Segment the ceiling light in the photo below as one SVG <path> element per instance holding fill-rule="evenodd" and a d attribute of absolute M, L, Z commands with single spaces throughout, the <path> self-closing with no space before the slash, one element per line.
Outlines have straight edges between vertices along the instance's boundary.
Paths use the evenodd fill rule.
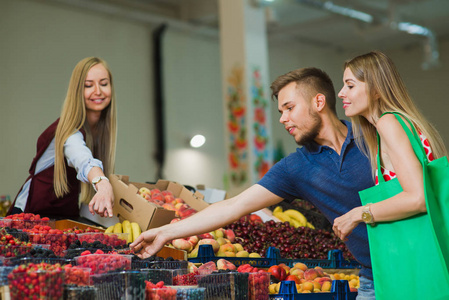
<path fill-rule="evenodd" d="M 198 148 L 204 145 L 206 138 L 202 135 L 198 134 L 198 135 L 193 136 L 190 141 L 190 146 L 194 148 Z"/>

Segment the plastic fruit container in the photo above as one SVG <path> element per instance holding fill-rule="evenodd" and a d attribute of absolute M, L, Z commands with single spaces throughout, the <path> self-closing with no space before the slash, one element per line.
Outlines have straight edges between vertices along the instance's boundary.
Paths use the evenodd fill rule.
<path fill-rule="evenodd" d="M 205 299 L 248 299 L 248 273 L 228 272 L 215 272 L 208 275 L 197 275 L 198 287 L 205 287 Z"/>
<path fill-rule="evenodd" d="M 269 299 L 269 291 L 270 277 L 270 273 L 264 272 L 257 272 L 255 273 L 249 273 L 248 282 L 248 289 L 249 287 L 248 294 L 249 292 L 248 299 L 251 300 L 262 300 Z"/>
<path fill-rule="evenodd" d="M 91 268 L 91 275 L 98 274 L 102 274 L 110 272 L 115 272 L 127 270 L 131 270 L 131 263 L 132 255 L 107 254 L 92 254 L 88 255 L 80 256 L 74 258 L 75 265 L 82 267 Z"/>
<path fill-rule="evenodd" d="M 137 271 L 123 271 L 121 272 L 113 272 L 104 274 L 92 275 L 91 277 L 93 286 L 97 287 L 97 299 L 100 300 L 129 299 L 144 299 L 145 295 L 145 277 L 144 273 Z"/>
<path fill-rule="evenodd" d="M 63 290 L 64 272 L 61 270 L 42 270 L 38 271 L 12 272 L 8 275 L 10 293 L 11 299 L 41 299 L 56 300 L 62 299 L 63 295 Z M 36 296 L 31 298 L 30 295 Z"/>
<path fill-rule="evenodd" d="M 101 233 L 95 232 L 96 233 L 89 232 L 91 233 L 87 233 L 77 234 L 77 237 L 82 244 L 84 242 L 89 243 L 93 243 L 98 240 L 102 244 L 110 246 L 114 248 L 121 248 L 126 247 L 129 233 Z"/>
<path fill-rule="evenodd" d="M 176 275 L 177 270 L 165 269 L 141 269 L 140 272 L 144 274 L 145 280 L 147 280 L 153 283 L 156 283 L 161 281 L 166 285 L 173 285 L 173 279 Z"/>
<path fill-rule="evenodd" d="M 162 288 L 155 288 L 148 290 L 145 291 L 146 296 L 145 299 L 148 300 L 176 300 L 177 298 L 177 290 L 169 287 L 164 287 Z"/>
<path fill-rule="evenodd" d="M 64 285 L 63 298 L 65 300 L 97 300 L 97 288 L 92 286 L 79 286 L 71 284 L 72 285 Z"/>
<path fill-rule="evenodd" d="M 0 269 L 0 286 L 8 285 L 8 278 L 7 278 L 9 274 L 14 268 L 14 266 L 1 266 Z"/>
<path fill-rule="evenodd" d="M 0 245 L 0 256 L 9 257 L 15 257 L 19 255 L 21 255 L 29 253 L 33 247 L 33 245 Z"/>
<path fill-rule="evenodd" d="M 12 226 L 11 227 L 12 222 L 12 219 L 10 219 L 0 218 L 0 228 L 3 227 L 7 227 L 11 228 Z"/>
<path fill-rule="evenodd" d="M 74 284 L 78 286 L 87 286 L 91 284 L 90 273 L 91 273 L 91 269 L 89 268 L 85 268 L 77 266 L 73 266 L 70 264 L 63 266 L 65 273 L 65 279 L 64 283 L 67 285 L 72 285 Z"/>
<path fill-rule="evenodd" d="M 64 251 L 67 250 L 71 243 L 75 241 L 76 237 L 74 233 L 58 233 L 54 234 L 40 233 L 29 233 L 30 242 L 34 244 L 45 244 L 50 245 L 50 249 L 58 256 L 63 256 Z"/>
<path fill-rule="evenodd" d="M 191 287 L 175 286 L 177 287 L 172 287 L 177 290 L 176 299 L 179 300 L 201 300 L 205 299 L 205 288 Z"/>
<path fill-rule="evenodd" d="M 143 269 L 171 269 L 175 270 L 179 269 L 183 269 L 187 270 L 188 265 L 188 261 L 182 260 L 171 260 L 151 261 L 147 259 L 141 259 L 137 257 L 133 259 L 132 264 L 132 269 L 136 270 Z"/>

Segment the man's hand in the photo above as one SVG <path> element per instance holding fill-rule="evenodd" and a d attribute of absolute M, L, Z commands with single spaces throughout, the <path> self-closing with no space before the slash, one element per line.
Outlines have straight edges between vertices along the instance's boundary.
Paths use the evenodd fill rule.
<path fill-rule="evenodd" d="M 159 227 L 155 229 L 151 229 L 144 232 L 131 244 L 130 243 L 130 248 L 134 250 L 140 258 L 146 258 L 156 254 L 169 240 L 165 237 Z"/>
<path fill-rule="evenodd" d="M 96 185 L 97 191 L 92 199 L 89 204 L 89 210 L 93 215 L 96 213 L 102 217 L 113 217 L 113 209 L 112 209 L 114 202 L 114 196 L 112 187 L 108 180 L 102 180 Z"/>

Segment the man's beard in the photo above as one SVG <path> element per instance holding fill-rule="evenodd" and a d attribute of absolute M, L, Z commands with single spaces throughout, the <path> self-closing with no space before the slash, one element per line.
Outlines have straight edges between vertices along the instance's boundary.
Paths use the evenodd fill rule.
<path fill-rule="evenodd" d="M 309 131 L 304 133 L 300 138 L 300 140 L 295 142 L 300 146 L 302 146 L 307 145 L 312 143 L 318 135 L 322 127 L 322 121 L 319 117 L 318 114 L 313 112 L 309 111 L 309 115 L 311 116 L 312 126 Z"/>

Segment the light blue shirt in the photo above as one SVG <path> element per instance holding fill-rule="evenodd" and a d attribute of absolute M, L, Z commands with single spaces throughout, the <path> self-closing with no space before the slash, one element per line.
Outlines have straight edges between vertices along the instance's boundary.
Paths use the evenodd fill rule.
<path fill-rule="evenodd" d="M 77 173 L 77 179 L 85 183 L 89 183 L 88 174 L 93 167 L 100 167 L 103 171 L 103 166 L 101 161 L 94 158 L 91 151 L 87 146 L 84 140 L 82 133 L 78 131 L 69 137 L 66 141 L 63 149 L 65 157 L 70 167 L 74 167 Z M 36 164 L 35 175 L 44 170 L 45 170 L 54 165 L 55 155 L 55 139 L 54 137 L 50 144 Z M 22 190 L 18 196 L 14 207 L 20 208 L 24 212 L 26 205 L 29 193 L 30 184 L 32 179 L 29 179 L 24 185 Z"/>

